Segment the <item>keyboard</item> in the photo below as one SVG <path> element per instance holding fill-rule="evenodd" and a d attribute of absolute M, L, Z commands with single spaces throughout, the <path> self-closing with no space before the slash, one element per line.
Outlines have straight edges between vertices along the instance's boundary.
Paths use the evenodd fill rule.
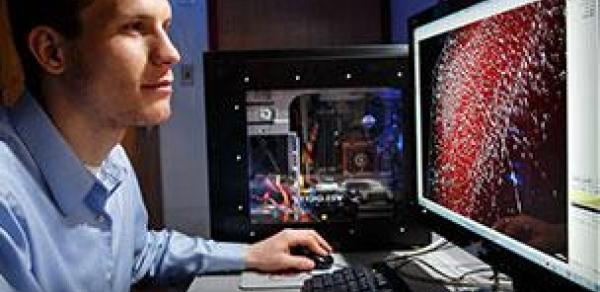
<path fill-rule="evenodd" d="M 304 292 L 369 292 L 395 292 L 410 291 L 408 285 L 400 278 L 396 276 L 394 271 L 385 264 L 378 264 L 370 268 L 360 266 L 343 268 L 331 273 L 316 275 L 304 282 L 301 291 Z"/>

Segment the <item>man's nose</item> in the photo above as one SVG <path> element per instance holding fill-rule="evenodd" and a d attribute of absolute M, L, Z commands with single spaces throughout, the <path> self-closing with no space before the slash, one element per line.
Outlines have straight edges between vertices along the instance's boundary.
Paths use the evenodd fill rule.
<path fill-rule="evenodd" d="M 152 61 L 157 65 L 166 65 L 171 66 L 180 62 L 181 58 L 180 54 L 174 45 L 167 33 L 163 31 L 160 35 L 157 47 L 156 47 L 154 56 Z"/>

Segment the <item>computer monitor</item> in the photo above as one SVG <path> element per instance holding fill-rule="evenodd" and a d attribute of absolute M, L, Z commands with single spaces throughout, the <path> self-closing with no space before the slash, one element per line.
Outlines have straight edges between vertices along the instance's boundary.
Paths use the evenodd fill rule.
<path fill-rule="evenodd" d="M 466 234 L 483 240 L 495 256 L 492 262 L 511 271 L 519 288 L 526 282 L 540 285 L 540 277 L 555 276 L 543 281 L 599 291 L 600 237 L 600 162 L 598 72 L 598 1 L 536 0 L 496 0 L 490 1 L 446 1 L 410 19 L 412 53 L 414 73 L 417 149 L 418 203 L 432 219 L 442 223 L 439 231 L 445 235 Z"/>
<path fill-rule="evenodd" d="M 211 216 L 211 237 L 222 240 L 255 241 L 285 228 L 313 228 L 320 232 L 339 250 L 390 248 L 427 244 L 430 240 L 429 232 L 416 223 L 410 207 L 416 205 L 414 154 L 413 98 L 408 81 L 408 45 L 378 45 L 372 46 L 292 50 L 221 51 L 205 53 L 207 128 L 209 147 L 209 165 Z"/>

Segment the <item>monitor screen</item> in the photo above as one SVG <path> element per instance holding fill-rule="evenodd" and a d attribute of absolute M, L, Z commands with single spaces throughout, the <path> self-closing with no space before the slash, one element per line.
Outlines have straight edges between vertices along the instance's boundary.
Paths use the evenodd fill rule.
<path fill-rule="evenodd" d="M 470 6 L 455 9 L 450 13 L 424 13 L 413 18 L 412 43 L 414 65 L 417 142 L 418 203 L 427 210 L 508 250 L 587 288 L 599 290 L 598 256 L 600 208 L 598 192 L 598 138 L 590 139 L 589 134 L 597 138 L 598 124 L 593 118 L 598 113 L 576 110 L 586 104 L 598 110 L 597 91 L 584 91 L 596 81 L 580 84 L 574 89 L 573 76 L 585 75 L 584 64 L 575 65 L 583 55 L 567 54 L 579 39 L 569 33 L 583 22 L 575 6 L 584 3 L 572 3 L 567 15 L 567 0 L 503 0 L 480 2 Z M 584 56 L 591 56 L 592 65 L 598 49 L 581 52 Z M 572 128 L 581 119 L 591 119 L 588 124 Z"/>
<path fill-rule="evenodd" d="M 405 121 L 405 107 L 402 89 L 390 87 L 362 87 L 358 88 L 332 88 L 253 90 L 247 92 L 246 101 L 248 144 L 248 173 L 250 212 L 251 222 L 257 224 L 339 222 L 353 222 L 362 218 L 392 218 L 396 198 L 407 191 L 407 174 L 410 163 L 405 162 L 404 137 L 408 125 Z"/>

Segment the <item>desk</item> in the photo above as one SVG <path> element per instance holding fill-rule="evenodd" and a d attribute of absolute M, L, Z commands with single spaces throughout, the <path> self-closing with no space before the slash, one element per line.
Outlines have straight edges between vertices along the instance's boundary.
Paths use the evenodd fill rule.
<path fill-rule="evenodd" d="M 470 254 L 461 249 L 448 243 L 445 247 L 437 251 L 418 256 L 419 259 L 428 263 L 443 271 L 448 275 L 458 277 L 466 272 L 484 268 L 489 266 Z M 189 287 L 188 292 L 215 292 L 248 291 L 239 289 L 240 278 L 240 274 L 233 275 L 207 275 L 196 278 Z M 354 253 L 334 254 L 335 262 L 336 265 L 359 265 L 368 266 L 373 263 L 382 260 L 393 253 L 396 254 L 405 254 L 411 251 L 398 251 L 392 252 L 389 251 L 385 252 L 370 252 Z M 491 272 L 474 274 L 472 278 L 467 278 L 471 282 L 484 285 L 490 282 L 488 278 Z M 448 291 L 449 290 L 437 288 L 433 290 L 433 286 L 426 288 L 423 283 L 419 283 L 419 289 L 412 288 L 416 291 Z M 277 289 L 251 290 L 254 291 L 271 291 L 294 292 L 300 291 L 300 289 Z M 431 276 L 435 278 L 444 279 L 425 266 L 421 267 Z M 503 290 L 511 290 L 511 285 L 510 281 L 502 280 Z M 474 291 L 472 290 L 458 290 L 461 291 Z"/>

